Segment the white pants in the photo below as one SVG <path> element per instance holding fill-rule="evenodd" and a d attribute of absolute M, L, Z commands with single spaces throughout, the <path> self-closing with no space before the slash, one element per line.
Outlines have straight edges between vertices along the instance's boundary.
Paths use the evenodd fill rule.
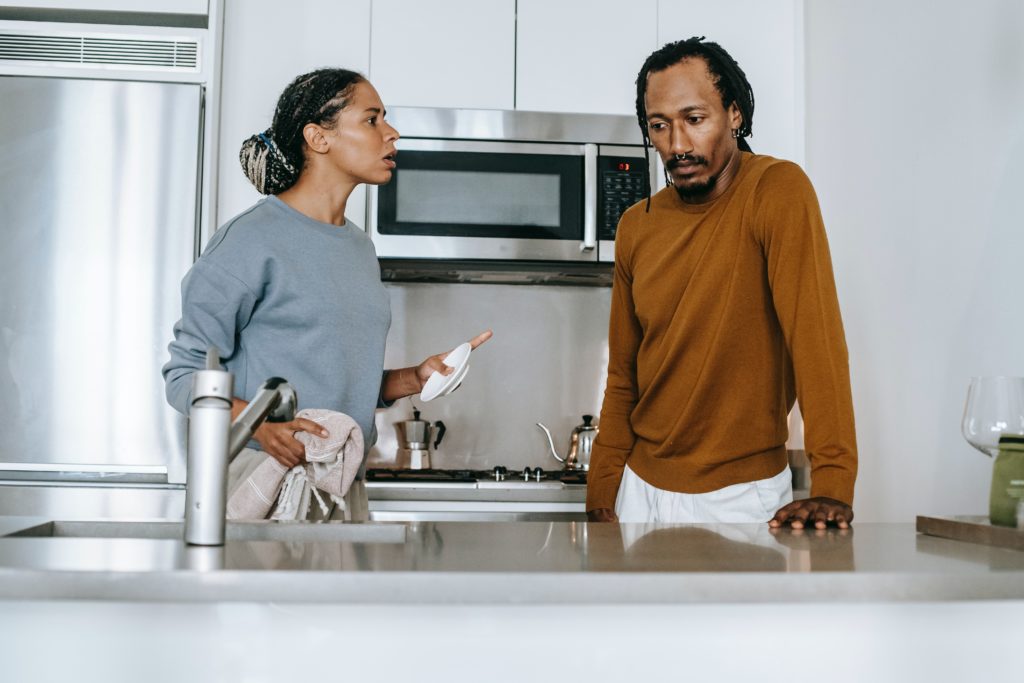
<path fill-rule="evenodd" d="M 780 507 L 792 502 L 792 474 L 788 466 L 771 478 L 728 486 L 714 491 L 698 494 L 677 493 L 656 488 L 638 476 L 626 465 L 614 508 L 620 522 L 641 523 L 659 522 L 674 523 L 763 523 L 769 521 Z"/>

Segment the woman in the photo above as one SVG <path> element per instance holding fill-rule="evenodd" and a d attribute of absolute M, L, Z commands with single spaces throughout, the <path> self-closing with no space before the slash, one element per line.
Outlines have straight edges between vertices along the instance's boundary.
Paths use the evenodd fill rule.
<path fill-rule="evenodd" d="M 363 230 L 345 219 L 346 202 L 358 183 L 381 184 L 390 181 L 395 165 L 397 131 L 384 120 L 385 109 L 374 87 L 358 73 L 341 69 L 323 69 L 297 77 L 280 96 L 271 128 L 244 141 L 240 154 L 243 171 L 265 198 L 220 228 L 182 282 L 182 318 L 175 326 L 169 361 L 163 368 L 168 401 L 183 415 L 189 412 L 192 372 L 205 366 L 206 348 L 217 346 L 227 369 L 235 374 L 234 395 L 251 399 L 265 378 L 283 376 L 296 389 L 300 408 L 325 408 L 350 415 L 363 431 L 367 450 L 375 442 L 374 409 L 404 396 L 417 394 L 433 372 L 451 373 L 438 354 L 413 367 L 383 371 L 383 357 L 391 316 L 388 294 L 382 284 L 373 245 Z M 264 423 L 253 436 L 262 450 L 288 469 L 304 461 L 304 446 L 293 436 L 298 430 L 324 437 L 322 426 L 301 418 L 285 423 Z M 231 417 L 237 416 L 248 403 L 235 397 Z M 492 336 L 488 330 L 470 342 L 474 348 Z"/>

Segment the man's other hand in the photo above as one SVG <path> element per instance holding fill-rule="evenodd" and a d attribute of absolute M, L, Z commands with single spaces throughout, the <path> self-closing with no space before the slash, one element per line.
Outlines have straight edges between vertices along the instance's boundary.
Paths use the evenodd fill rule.
<path fill-rule="evenodd" d="M 812 526 L 818 529 L 823 529 L 829 526 L 836 526 L 842 529 L 848 528 L 854 517 L 853 509 L 848 505 L 837 500 L 825 497 L 817 497 L 792 502 L 779 509 L 775 515 L 768 523 L 770 527 L 777 528 L 787 524 L 796 529 L 801 529 L 807 526 Z"/>
<path fill-rule="evenodd" d="M 613 510 L 608 508 L 601 508 L 588 511 L 587 513 L 588 521 L 593 522 L 618 522 L 617 516 Z"/>

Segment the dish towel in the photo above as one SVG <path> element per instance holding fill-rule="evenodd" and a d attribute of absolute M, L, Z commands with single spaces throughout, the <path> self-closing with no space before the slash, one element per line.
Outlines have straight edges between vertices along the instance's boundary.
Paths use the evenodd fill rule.
<path fill-rule="evenodd" d="M 258 519 L 301 520 L 307 517 L 312 500 L 316 500 L 325 516 L 330 512 L 321 491 L 338 505 L 344 506 L 343 497 L 354 481 L 363 457 L 364 440 L 360 429 L 352 418 L 340 412 L 322 409 L 303 409 L 296 416 L 312 420 L 327 429 L 329 436 L 324 438 L 302 431 L 296 432 L 295 438 L 305 446 L 306 462 L 288 470 L 271 456 L 264 455 L 263 459 L 230 496 L 227 505 L 227 519 Z"/>

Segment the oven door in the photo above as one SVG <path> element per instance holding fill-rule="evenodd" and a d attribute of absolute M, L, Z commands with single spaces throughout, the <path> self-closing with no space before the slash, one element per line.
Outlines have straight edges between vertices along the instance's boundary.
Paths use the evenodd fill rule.
<path fill-rule="evenodd" d="M 564 261 L 597 261 L 597 145 L 586 145 L 477 141 L 406 139 L 401 142 L 397 168 L 389 184 L 368 189 L 368 228 L 379 258 L 473 259 Z"/>

